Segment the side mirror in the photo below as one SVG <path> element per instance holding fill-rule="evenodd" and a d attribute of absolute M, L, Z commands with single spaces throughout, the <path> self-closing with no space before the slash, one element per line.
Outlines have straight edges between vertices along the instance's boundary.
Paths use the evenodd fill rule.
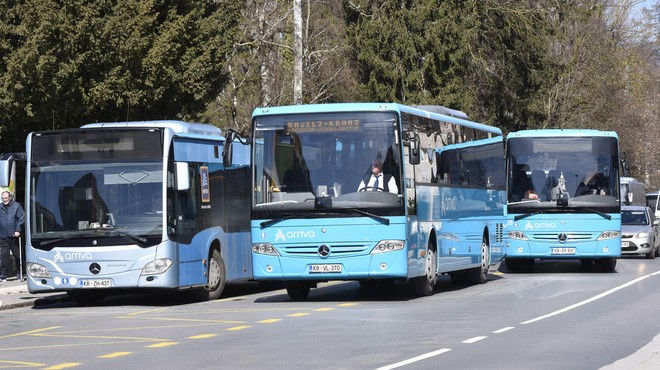
<path fill-rule="evenodd" d="M 409 141 L 408 151 L 409 163 L 412 165 L 418 165 L 420 162 L 420 158 L 419 139 L 416 137 Z"/>
<path fill-rule="evenodd" d="M 190 178 L 188 168 L 188 163 L 184 162 L 176 162 L 175 165 L 176 186 L 176 190 L 181 191 L 186 191 L 190 189 Z"/>
<path fill-rule="evenodd" d="M 4 159 L 0 161 L 0 187 L 8 187 L 10 186 L 12 170 L 14 162 L 14 158 L 10 156 L 8 159 Z"/>

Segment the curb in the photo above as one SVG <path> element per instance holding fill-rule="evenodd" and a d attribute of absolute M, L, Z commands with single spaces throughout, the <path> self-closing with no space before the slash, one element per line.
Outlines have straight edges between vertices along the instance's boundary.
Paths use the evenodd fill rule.
<path fill-rule="evenodd" d="M 65 294 L 58 294 L 60 295 L 47 296 L 34 299 L 30 299 L 20 302 L 15 302 L 3 304 L 2 299 L 0 296 L 0 311 L 1 311 L 19 308 L 32 307 L 43 306 L 53 304 L 62 303 L 69 300 L 68 296 Z"/>

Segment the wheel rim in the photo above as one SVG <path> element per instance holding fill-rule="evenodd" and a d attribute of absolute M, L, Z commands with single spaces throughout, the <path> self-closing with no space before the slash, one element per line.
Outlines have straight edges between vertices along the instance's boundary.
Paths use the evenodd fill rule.
<path fill-rule="evenodd" d="M 427 253 L 427 258 L 426 262 L 427 268 L 427 280 L 432 284 L 435 278 L 437 267 L 437 262 L 435 258 L 435 252 L 431 249 L 429 249 Z"/>
<path fill-rule="evenodd" d="M 481 267 L 483 272 L 486 273 L 488 270 L 490 263 L 490 255 L 488 252 L 488 245 L 484 242 L 481 247 L 481 251 L 482 263 Z"/>
<path fill-rule="evenodd" d="M 209 275 L 208 286 L 209 290 L 213 290 L 214 289 L 219 285 L 221 277 L 220 274 L 220 268 L 218 263 L 214 258 L 210 258 L 209 265 Z"/>

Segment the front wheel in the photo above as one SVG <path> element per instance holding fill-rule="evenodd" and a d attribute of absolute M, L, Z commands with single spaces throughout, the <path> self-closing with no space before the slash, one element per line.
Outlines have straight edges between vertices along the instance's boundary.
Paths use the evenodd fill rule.
<path fill-rule="evenodd" d="M 208 267 L 208 280 L 206 286 L 197 290 L 196 293 L 196 298 L 202 301 L 213 300 L 219 298 L 223 291 L 226 283 L 226 268 L 223 259 L 219 250 L 214 249 L 209 258 Z"/>
<path fill-rule="evenodd" d="M 598 259 L 597 262 L 600 266 L 603 271 L 606 272 L 612 272 L 615 270 L 617 259 L 615 258 L 606 258 L 602 259 Z"/>
<path fill-rule="evenodd" d="M 436 283 L 437 273 L 437 262 L 435 250 L 433 248 L 429 247 L 426 254 L 425 263 L 425 275 L 418 277 L 412 278 L 410 282 L 413 293 L 417 296 L 428 296 L 432 294 Z"/>
<path fill-rule="evenodd" d="M 467 276 L 470 282 L 476 284 L 483 284 L 487 282 L 487 277 L 490 264 L 490 253 L 489 246 L 486 240 L 483 239 L 481 247 L 481 262 L 480 266 L 472 268 L 467 271 Z"/>
<path fill-rule="evenodd" d="M 292 300 L 296 301 L 305 300 L 308 296 L 311 288 L 310 284 L 304 281 L 287 281 L 286 284 L 286 289 L 289 296 Z"/>

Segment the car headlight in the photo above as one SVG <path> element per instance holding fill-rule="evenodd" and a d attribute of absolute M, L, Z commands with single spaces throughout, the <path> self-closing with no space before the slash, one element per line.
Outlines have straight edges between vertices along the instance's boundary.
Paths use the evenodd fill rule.
<path fill-rule="evenodd" d="M 647 238 L 650 234 L 647 232 L 639 232 L 636 236 L 636 237 L 641 238 Z"/>
<path fill-rule="evenodd" d="M 271 243 L 256 243 L 252 245 L 252 249 L 253 253 L 274 256 L 280 256 L 280 255 Z"/>
<path fill-rule="evenodd" d="M 620 232 L 618 231 L 605 231 L 601 233 L 601 235 L 596 239 L 599 240 L 603 240 L 612 239 L 620 237 Z"/>
<path fill-rule="evenodd" d="M 164 258 L 162 259 L 158 259 L 154 261 L 148 263 L 143 267 L 141 275 L 146 275 L 161 274 L 165 272 L 169 269 L 172 264 L 172 260 L 168 258 Z"/>
<path fill-rule="evenodd" d="M 52 276 L 46 267 L 40 264 L 34 263 L 27 263 L 26 269 L 28 274 L 32 277 L 39 278 L 48 278 Z"/>
<path fill-rule="evenodd" d="M 519 240 L 528 240 L 528 239 L 525 234 L 521 231 L 509 231 L 508 234 L 509 238 Z"/>

